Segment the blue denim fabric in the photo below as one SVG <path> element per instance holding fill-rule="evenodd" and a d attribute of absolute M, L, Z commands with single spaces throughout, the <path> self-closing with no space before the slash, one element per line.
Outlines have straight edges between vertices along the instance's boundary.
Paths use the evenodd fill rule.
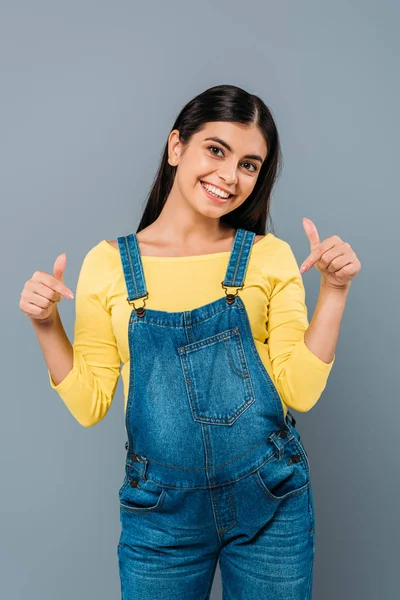
<path fill-rule="evenodd" d="M 217 562 L 220 566 L 224 600 L 311 600 L 315 543 L 315 518 L 308 457 L 291 412 L 285 417 L 278 392 L 262 362 L 254 342 L 246 309 L 239 293 L 243 285 L 255 233 L 242 229 L 237 229 L 222 287 L 225 291 L 221 298 L 189 311 L 173 312 L 145 308 L 145 301 L 148 296 L 138 242 L 135 234 L 117 238 L 128 293 L 127 300 L 133 307 L 129 322 L 130 380 L 125 420 L 127 434 L 125 476 L 119 492 L 121 532 L 118 553 L 122 600 L 201 600 L 209 598 Z M 237 288 L 235 293 L 228 293 L 227 287 Z"/>

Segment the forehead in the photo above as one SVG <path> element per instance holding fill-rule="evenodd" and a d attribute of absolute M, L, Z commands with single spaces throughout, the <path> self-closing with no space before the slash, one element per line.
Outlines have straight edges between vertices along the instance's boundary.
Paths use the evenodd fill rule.
<path fill-rule="evenodd" d="M 196 133 L 194 137 L 197 142 L 202 142 L 205 138 L 214 137 L 218 137 L 229 144 L 233 151 L 240 155 L 254 153 L 260 154 L 264 159 L 267 153 L 267 145 L 264 137 L 259 127 L 252 125 L 246 125 L 238 123 L 218 121 L 213 122 L 208 122 L 201 131 Z"/>

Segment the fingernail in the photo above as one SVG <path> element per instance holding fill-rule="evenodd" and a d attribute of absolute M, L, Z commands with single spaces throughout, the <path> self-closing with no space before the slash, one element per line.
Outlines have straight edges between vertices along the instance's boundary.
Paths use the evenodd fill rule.
<path fill-rule="evenodd" d="M 70 291 L 68 291 L 67 290 L 66 295 L 69 299 L 73 299 L 74 298 L 74 294 Z"/>
<path fill-rule="evenodd" d="M 305 272 L 307 269 L 304 265 L 302 265 L 299 270 L 301 274 L 302 273 Z"/>

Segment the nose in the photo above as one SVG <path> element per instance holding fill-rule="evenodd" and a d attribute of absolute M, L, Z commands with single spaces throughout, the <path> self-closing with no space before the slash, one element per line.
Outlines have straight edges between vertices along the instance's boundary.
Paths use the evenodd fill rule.
<path fill-rule="evenodd" d="M 237 171 L 236 167 L 231 168 L 233 169 L 228 170 L 227 168 L 222 172 L 219 173 L 220 178 L 225 182 L 227 186 L 230 185 L 237 184 L 238 177 L 237 175 Z"/>

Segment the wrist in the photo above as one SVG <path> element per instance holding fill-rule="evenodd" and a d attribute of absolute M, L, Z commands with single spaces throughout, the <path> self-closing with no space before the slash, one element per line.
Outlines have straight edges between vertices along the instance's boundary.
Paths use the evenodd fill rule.
<path fill-rule="evenodd" d="M 36 318 L 30 316 L 30 318 L 31 322 L 34 327 L 45 328 L 52 327 L 56 322 L 58 318 L 59 314 L 57 308 L 54 311 L 48 318 L 44 319 L 34 319 Z"/>
<path fill-rule="evenodd" d="M 350 288 L 351 282 L 345 286 L 339 286 L 333 285 L 329 283 L 323 278 L 321 278 L 320 287 L 320 289 L 325 291 L 334 293 L 338 295 L 347 295 L 347 292 L 348 294 Z"/>

